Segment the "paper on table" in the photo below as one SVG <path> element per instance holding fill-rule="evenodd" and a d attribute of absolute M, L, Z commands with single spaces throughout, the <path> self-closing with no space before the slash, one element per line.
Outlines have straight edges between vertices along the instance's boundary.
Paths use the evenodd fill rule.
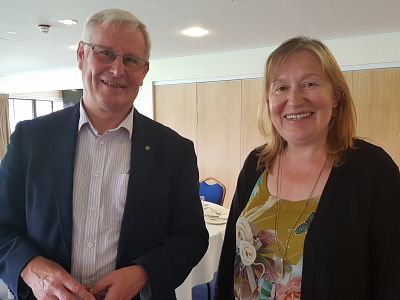
<path fill-rule="evenodd" d="M 205 222 L 209 224 L 217 225 L 221 225 L 226 223 L 227 221 L 227 219 L 213 219 L 205 218 Z"/>
<path fill-rule="evenodd" d="M 223 224 L 227 222 L 229 210 L 225 208 L 212 205 L 208 204 L 204 204 L 206 205 L 203 205 L 205 219 L 206 223 L 213 224 Z"/>

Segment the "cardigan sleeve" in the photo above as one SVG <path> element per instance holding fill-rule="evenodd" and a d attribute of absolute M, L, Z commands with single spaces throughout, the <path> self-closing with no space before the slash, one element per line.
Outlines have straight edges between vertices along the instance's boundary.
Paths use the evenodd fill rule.
<path fill-rule="evenodd" d="M 215 300 L 227 300 L 234 299 L 233 289 L 234 271 L 234 264 L 236 244 L 236 222 L 240 214 L 246 205 L 252 190 L 257 179 L 262 172 L 263 171 L 257 168 L 258 154 L 257 156 L 258 148 L 250 153 L 245 162 L 239 175 L 236 188 L 232 202 L 225 232 L 224 242 L 222 248 L 218 271 L 215 295 Z"/>
<path fill-rule="evenodd" d="M 372 205 L 373 211 L 371 215 L 371 229 L 370 233 L 371 239 L 371 268 L 373 292 L 374 294 L 373 299 L 395 299 L 399 297 L 398 284 L 398 275 L 400 268 L 399 248 L 397 242 L 400 236 L 400 225 L 399 221 L 400 205 L 400 175 L 398 166 L 392 160 L 381 148 L 381 154 L 374 159 L 374 172 L 375 178 L 374 180 Z"/>

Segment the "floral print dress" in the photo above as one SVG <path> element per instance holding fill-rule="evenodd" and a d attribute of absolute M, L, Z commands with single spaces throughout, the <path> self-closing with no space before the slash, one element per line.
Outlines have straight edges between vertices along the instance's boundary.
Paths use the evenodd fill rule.
<path fill-rule="evenodd" d="M 236 251 L 234 271 L 234 287 L 235 299 L 251 300 L 255 299 L 266 300 L 279 300 L 300 299 L 303 251 L 304 239 L 318 204 L 318 198 L 313 198 L 297 201 L 278 200 L 275 196 L 270 195 L 266 185 L 267 173 L 263 172 L 257 181 L 254 187 L 247 205 L 239 217 L 236 224 Z M 288 249 L 282 266 L 281 262 L 282 252 L 287 243 Z M 276 223 L 277 201 L 279 201 L 279 223 Z M 294 226 L 294 230 L 288 240 L 289 232 Z M 278 239 L 275 231 L 276 227 L 278 232 Z"/>

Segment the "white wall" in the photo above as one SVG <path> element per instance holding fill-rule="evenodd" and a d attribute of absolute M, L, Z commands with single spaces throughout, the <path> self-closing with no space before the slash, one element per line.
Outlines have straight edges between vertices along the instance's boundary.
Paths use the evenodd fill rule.
<path fill-rule="evenodd" d="M 139 95 L 135 102 L 135 107 L 148 116 L 153 117 L 152 84 L 169 84 L 187 82 L 258 77 L 262 76 L 265 59 L 274 50 L 276 46 L 271 47 L 234 51 L 157 60 L 151 60 L 150 69 Z M 343 70 L 348 70 L 391 67 L 400 67 L 400 32 L 329 40 L 324 41 L 334 54 Z M 0 92 L 13 93 L 82 88 L 80 73 L 77 68 L 72 69 L 48 72 L 44 71 L 0 78 Z"/>
<path fill-rule="evenodd" d="M 55 70 L 41 70 L 22 73 L 15 75 L 0 78 L 0 91 L 10 94 L 18 93 L 25 93 L 60 90 L 75 89 L 82 89 L 81 73 L 77 67 L 76 68 Z"/>

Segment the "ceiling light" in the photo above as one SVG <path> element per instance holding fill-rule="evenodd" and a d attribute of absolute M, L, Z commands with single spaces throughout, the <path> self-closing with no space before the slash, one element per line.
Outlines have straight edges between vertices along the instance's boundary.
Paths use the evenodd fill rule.
<path fill-rule="evenodd" d="M 8 33 L 12 35 L 16 35 L 18 33 L 15 31 L 9 31 Z"/>
<path fill-rule="evenodd" d="M 66 25 L 74 25 L 78 23 L 76 20 L 70 19 L 61 19 L 57 21 L 60 23 Z"/>
<path fill-rule="evenodd" d="M 76 51 L 78 48 L 78 44 L 73 45 L 67 47 L 70 49 Z"/>
<path fill-rule="evenodd" d="M 209 31 L 200 27 L 192 27 L 187 29 L 186 29 L 182 31 L 183 34 L 188 36 L 195 37 L 199 37 L 207 35 L 209 32 Z"/>

